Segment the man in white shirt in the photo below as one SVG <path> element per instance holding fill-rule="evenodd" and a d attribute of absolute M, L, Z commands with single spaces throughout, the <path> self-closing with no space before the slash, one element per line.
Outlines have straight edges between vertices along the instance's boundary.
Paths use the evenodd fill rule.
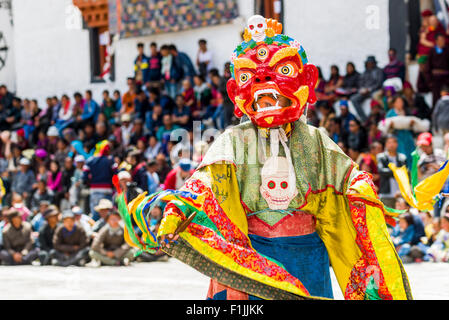
<path fill-rule="evenodd" d="M 200 74 L 205 78 L 207 78 L 207 72 L 213 68 L 213 56 L 212 51 L 208 50 L 207 47 L 207 41 L 204 39 L 200 39 L 198 43 L 199 44 L 199 48 L 197 56 L 197 64 L 199 71 Z"/>

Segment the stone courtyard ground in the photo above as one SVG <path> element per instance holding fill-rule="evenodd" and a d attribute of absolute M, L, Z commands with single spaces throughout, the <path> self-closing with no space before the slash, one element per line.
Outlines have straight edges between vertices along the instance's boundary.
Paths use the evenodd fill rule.
<path fill-rule="evenodd" d="M 0 266 L 0 299 L 128 299 L 173 300 L 183 299 L 188 300 L 204 300 L 207 291 L 209 279 L 193 269 L 171 258 L 168 262 L 136 263 L 129 267 L 114 267 L 86 268 L 72 267 L 66 268 L 56 267 L 22 266 L 12 267 Z M 436 300 L 440 299 L 449 300 L 449 264 L 420 263 L 404 265 L 409 277 L 414 298 L 419 300 L 423 299 Z M 342 295 L 332 274 L 335 299 L 342 299 Z"/>

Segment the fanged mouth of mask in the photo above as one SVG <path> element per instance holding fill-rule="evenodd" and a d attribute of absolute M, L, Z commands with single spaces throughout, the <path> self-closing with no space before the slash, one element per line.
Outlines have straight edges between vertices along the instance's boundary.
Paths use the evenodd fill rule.
<path fill-rule="evenodd" d="M 290 99 L 280 94 L 277 90 L 273 89 L 263 89 L 255 92 L 254 95 L 254 101 L 252 107 L 253 111 L 258 112 L 265 112 L 277 110 L 288 107 L 290 107 L 292 103 Z"/>

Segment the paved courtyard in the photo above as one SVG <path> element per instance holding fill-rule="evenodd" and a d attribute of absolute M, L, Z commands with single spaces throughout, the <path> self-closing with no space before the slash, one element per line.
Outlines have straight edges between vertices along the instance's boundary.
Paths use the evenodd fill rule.
<path fill-rule="evenodd" d="M 2 289 L 0 293 L 0 299 L 157 299 L 168 300 L 172 299 L 203 300 L 206 294 L 209 282 L 208 278 L 176 260 L 170 258 L 169 262 L 137 263 L 129 267 L 80 268 L 76 267 L 63 268 L 59 267 L 22 266 L 14 267 L 0 267 L 0 282 Z M 439 264 L 423 263 L 405 266 L 411 285 L 413 294 L 415 299 L 449 299 L 449 264 Z M 342 295 L 333 276 L 334 295 L 336 299 L 342 299 Z"/>

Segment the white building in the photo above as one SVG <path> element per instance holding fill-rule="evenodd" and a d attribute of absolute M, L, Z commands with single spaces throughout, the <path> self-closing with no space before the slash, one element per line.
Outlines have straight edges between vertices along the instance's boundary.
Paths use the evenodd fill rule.
<path fill-rule="evenodd" d="M 187 53 L 195 62 L 199 38 L 208 39 L 208 47 L 214 51 L 214 63 L 220 71 L 240 39 L 246 20 L 252 15 L 258 13 L 267 14 L 267 2 L 270 6 L 271 13 L 281 17 L 286 34 L 298 40 L 304 47 L 311 63 L 321 66 L 326 77 L 331 64 L 337 64 L 343 74 L 347 61 L 353 61 L 359 71 L 363 71 L 365 58 L 369 55 L 375 55 L 381 67 L 387 63 L 387 51 L 391 44 L 390 36 L 394 28 L 391 27 L 391 17 L 398 14 L 392 6 L 405 0 L 237 0 L 239 17 L 227 24 L 204 27 L 180 32 L 163 33 L 147 36 L 121 39 L 116 42 L 115 57 L 115 82 L 96 82 L 92 75 L 92 36 L 99 37 L 83 24 L 81 12 L 73 4 L 72 0 L 12 0 L 13 33 L 14 39 L 9 40 L 11 48 L 8 54 L 8 68 L 0 69 L 0 83 L 5 83 L 21 97 L 36 98 L 43 104 L 46 97 L 66 93 L 71 95 L 76 91 L 91 89 L 94 93 L 94 98 L 99 100 L 103 89 L 118 89 L 123 92 L 126 88 L 126 78 L 133 75 L 133 64 L 136 54 L 136 43 L 141 42 L 145 43 L 145 49 L 149 51 L 149 43 L 153 41 L 159 44 L 172 43 L 176 44 L 179 50 Z M 10 37 L 12 34 L 5 20 L 6 10 L 0 10 L 0 31 L 7 30 Z M 400 24 L 399 34 L 405 29 L 405 22 Z M 398 51 L 405 51 L 404 44 Z M 14 50 L 12 50 L 12 40 L 14 40 Z"/>

